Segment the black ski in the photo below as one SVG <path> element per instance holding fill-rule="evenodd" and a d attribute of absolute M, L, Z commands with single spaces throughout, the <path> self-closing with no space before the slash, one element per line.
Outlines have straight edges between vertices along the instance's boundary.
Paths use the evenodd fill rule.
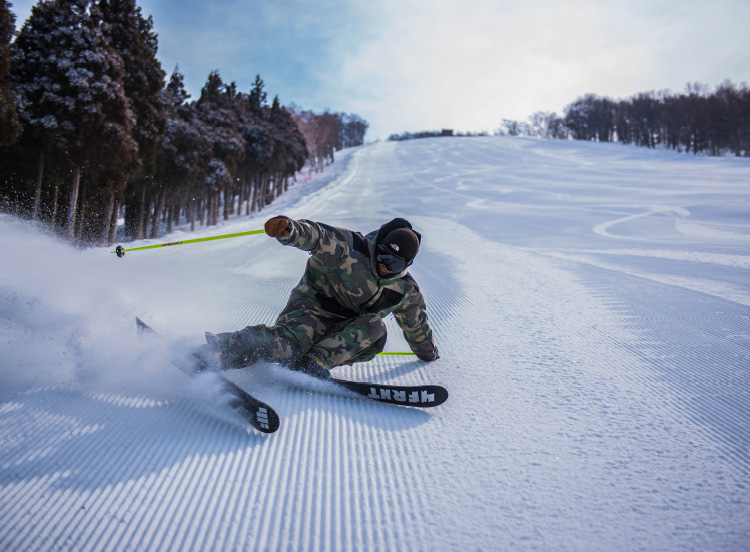
<path fill-rule="evenodd" d="M 213 372 L 220 380 L 223 391 L 231 397 L 229 405 L 250 424 L 258 430 L 265 433 L 272 433 L 279 429 L 280 423 L 279 417 L 275 410 L 265 403 L 254 397 L 218 372 Z M 136 316 L 137 329 L 140 334 L 150 334 L 159 335 L 156 331 L 141 320 Z M 181 370 L 191 376 L 199 373 L 189 367 L 178 365 Z"/>
<path fill-rule="evenodd" d="M 448 391 L 441 386 L 433 385 L 402 386 L 345 380 L 332 378 L 331 381 L 366 398 L 391 404 L 424 408 L 437 406 L 445 402 L 448 398 Z"/>

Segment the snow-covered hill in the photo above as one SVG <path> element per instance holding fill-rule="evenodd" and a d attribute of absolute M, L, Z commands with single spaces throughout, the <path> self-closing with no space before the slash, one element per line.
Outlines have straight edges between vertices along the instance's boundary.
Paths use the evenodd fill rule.
<path fill-rule="evenodd" d="M 750 537 L 750 164 L 747 159 L 712 159 L 612 145 L 487 137 L 374 144 L 339 157 L 332 170 L 297 186 L 260 217 L 236 219 L 200 233 L 166 235 L 165 241 L 261 228 L 266 215 L 282 213 L 368 232 L 396 216 L 406 216 L 425 237 L 412 273 L 424 290 L 442 358 L 432 364 L 394 356 L 334 371 L 343 378 L 404 383 L 433 382 L 450 388 L 449 402 L 432 410 L 401 408 L 355 399 L 271 364 L 228 375 L 277 409 L 283 421 L 279 432 L 267 436 L 245 428 L 215 392 L 211 375 L 191 381 L 169 363 L 186 348 L 201 343 L 203 331 L 226 331 L 273 321 L 303 270 L 307 256 L 262 235 L 130 253 L 120 260 L 106 249 L 76 250 L 4 215 L 0 222 L 0 550 L 747 550 Z M 134 316 L 150 322 L 166 339 L 144 342 L 135 336 Z M 390 320 L 388 351 L 407 350 L 395 324 Z"/>

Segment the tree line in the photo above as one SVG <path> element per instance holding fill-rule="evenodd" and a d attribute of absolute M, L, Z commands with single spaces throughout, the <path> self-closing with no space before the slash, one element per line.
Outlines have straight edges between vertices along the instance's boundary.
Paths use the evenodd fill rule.
<path fill-rule="evenodd" d="M 487 136 L 490 134 L 486 131 L 476 132 L 455 132 L 452 130 L 432 130 L 428 131 L 423 131 L 396 133 L 390 134 L 386 141 L 404 141 L 427 138 L 444 137 L 468 137 Z"/>
<path fill-rule="evenodd" d="M 321 171 L 326 164 L 334 161 L 334 152 L 346 148 L 363 145 L 365 133 L 369 125 L 365 120 L 355 114 L 325 112 L 318 114 L 308 110 L 302 110 L 293 104 L 288 109 L 305 138 L 310 154 L 309 163 L 315 171 Z"/>
<path fill-rule="evenodd" d="M 687 85 L 685 92 L 676 94 L 669 92 L 642 92 L 621 101 L 591 94 L 585 95 L 565 107 L 563 116 L 548 112 L 537 112 L 524 122 L 504 120 L 500 133 L 513 136 L 522 135 L 558 139 L 570 139 L 605 142 L 617 142 L 653 148 L 659 146 L 696 154 L 701 153 L 716 156 L 729 152 L 737 156 L 750 156 L 750 87 L 746 84 L 738 85 L 726 80 L 712 91 L 705 85 L 697 83 Z"/>
<path fill-rule="evenodd" d="M 362 144 L 368 124 L 357 115 L 313 112 L 281 105 L 277 95 L 269 105 L 264 82 L 258 74 L 249 93 L 238 91 L 235 83 L 225 83 L 217 71 L 211 72 L 197 100 L 192 101 L 184 86 L 184 77 L 176 67 L 169 80 L 156 57 L 158 44 L 151 17 L 145 18 L 134 0 L 41 0 L 19 31 L 15 32 L 15 19 L 6 0 L 0 0 L 0 190 L 4 209 L 47 223 L 77 243 L 114 244 L 118 218 L 124 215 L 126 236 L 132 239 L 157 238 L 161 229 L 185 221 L 192 227 L 217 224 L 219 219 L 262 209 L 286 189 L 308 160 L 315 171 L 333 161 L 334 151 Z"/>

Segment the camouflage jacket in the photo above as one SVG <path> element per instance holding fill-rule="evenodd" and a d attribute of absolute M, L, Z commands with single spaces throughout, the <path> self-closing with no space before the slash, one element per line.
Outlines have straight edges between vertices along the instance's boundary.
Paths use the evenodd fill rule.
<path fill-rule="evenodd" d="M 334 317 L 351 318 L 369 313 L 376 313 L 383 317 L 393 314 L 413 352 L 422 360 L 434 360 L 439 356 L 428 321 L 425 301 L 418 285 L 407 271 L 381 278 L 377 273 L 375 252 L 378 236 L 384 236 L 395 227 L 412 227 L 405 219 L 395 219 L 379 229 L 364 236 L 360 233 L 306 220 L 292 221 L 291 233 L 287 237 L 277 238 L 280 243 L 298 248 L 310 253 L 304 275 L 292 294 L 292 300 L 312 301 Z"/>

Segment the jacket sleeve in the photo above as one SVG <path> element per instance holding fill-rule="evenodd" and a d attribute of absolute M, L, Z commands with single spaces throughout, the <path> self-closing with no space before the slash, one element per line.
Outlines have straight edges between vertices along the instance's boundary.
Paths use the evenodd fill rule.
<path fill-rule="evenodd" d="M 351 245 L 351 231 L 307 220 L 293 220 L 291 224 L 292 227 L 290 233 L 287 237 L 277 239 L 281 244 L 295 247 L 308 252 L 325 264 L 335 266 L 340 264 L 342 259 L 346 258 Z"/>
<path fill-rule="evenodd" d="M 429 325 L 425 301 L 420 289 L 416 287 L 409 290 L 404 299 L 393 312 L 395 318 L 402 330 L 405 338 L 411 349 L 420 360 L 430 361 L 439 359 L 439 353 L 434 341 L 432 329 Z"/>

